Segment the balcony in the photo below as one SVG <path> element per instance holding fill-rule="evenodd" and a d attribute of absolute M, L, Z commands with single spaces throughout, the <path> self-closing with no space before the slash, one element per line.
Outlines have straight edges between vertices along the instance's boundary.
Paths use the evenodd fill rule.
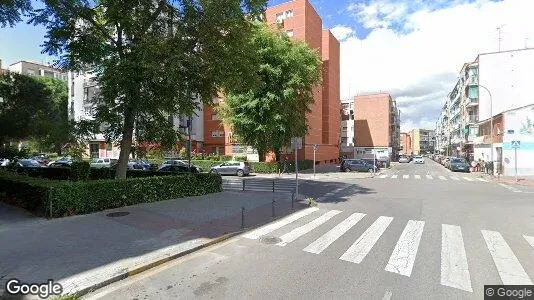
<path fill-rule="evenodd" d="M 467 100 L 466 107 L 474 107 L 479 105 L 479 101 L 478 98 L 468 98 Z"/>
<path fill-rule="evenodd" d="M 468 85 L 478 85 L 478 80 L 477 76 L 473 75 L 471 75 L 467 78 L 466 83 Z"/>
<path fill-rule="evenodd" d="M 479 119 L 478 116 L 479 115 L 469 115 L 467 119 L 468 123 L 471 124 L 477 123 Z"/>

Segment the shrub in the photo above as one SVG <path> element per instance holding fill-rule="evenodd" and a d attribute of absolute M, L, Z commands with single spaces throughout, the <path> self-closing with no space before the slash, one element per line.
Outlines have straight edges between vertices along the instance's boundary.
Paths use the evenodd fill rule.
<path fill-rule="evenodd" d="M 220 176 L 215 174 L 187 174 L 175 176 L 163 176 L 140 178 L 134 178 L 115 180 L 73 181 L 53 181 L 25 176 L 0 171 L 0 192 L 6 193 L 6 201 L 36 213 L 50 217 L 61 217 L 70 215 L 91 213 L 103 210 L 141 203 L 152 202 L 189 196 L 196 196 L 221 191 L 222 180 Z"/>
<path fill-rule="evenodd" d="M 89 177 L 91 180 L 108 179 L 113 179 L 115 174 L 114 170 L 113 170 L 109 168 L 90 168 L 90 172 Z"/>
<path fill-rule="evenodd" d="M 203 169 L 204 172 L 210 172 L 208 171 L 212 168 L 211 167 L 221 164 L 223 162 L 218 161 L 206 160 L 192 160 L 192 164 Z"/>
<path fill-rule="evenodd" d="M 26 157 L 29 155 L 28 149 L 24 148 L 19 151 L 17 148 L 8 146 L 9 147 L 0 147 L 0 158 L 7 158 L 11 160 L 15 157 L 21 158 Z"/>
<path fill-rule="evenodd" d="M 253 172 L 258 173 L 277 173 L 279 169 L 279 164 L 276 162 L 253 162 L 251 163 Z"/>
<path fill-rule="evenodd" d="M 249 160 L 247 158 L 247 156 L 235 156 L 233 159 L 233 160 L 238 161 L 245 161 Z"/>
<path fill-rule="evenodd" d="M 81 181 L 87 180 L 89 179 L 90 171 L 90 163 L 86 161 L 73 161 L 71 165 L 71 171 L 70 176 L 71 180 L 78 181 L 83 180 Z"/>

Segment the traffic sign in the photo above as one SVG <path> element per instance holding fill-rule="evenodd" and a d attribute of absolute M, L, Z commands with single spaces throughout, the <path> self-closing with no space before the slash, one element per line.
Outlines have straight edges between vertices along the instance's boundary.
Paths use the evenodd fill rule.
<path fill-rule="evenodd" d="M 313 144 L 313 151 L 317 151 L 318 149 L 318 145 L 317 144 Z"/>
<path fill-rule="evenodd" d="M 291 148 L 294 149 L 302 149 L 302 137 L 292 137 L 291 140 Z"/>
<path fill-rule="evenodd" d="M 516 141 L 512 141 L 511 144 L 512 148 L 520 148 L 520 141 L 514 140 Z"/>

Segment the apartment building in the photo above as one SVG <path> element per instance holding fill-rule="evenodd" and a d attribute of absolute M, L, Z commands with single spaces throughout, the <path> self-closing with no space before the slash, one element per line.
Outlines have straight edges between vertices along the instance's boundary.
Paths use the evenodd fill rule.
<path fill-rule="evenodd" d="M 411 137 L 411 133 L 400 133 L 400 149 L 399 154 L 402 155 L 409 155 L 413 154 L 412 143 Z"/>
<path fill-rule="evenodd" d="M 354 134 L 354 99 L 345 99 L 341 101 L 341 142 L 340 149 L 342 156 L 349 158 L 354 158 L 355 137 Z"/>
<path fill-rule="evenodd" d="M 69 114 L 69 118 L 76 121 L 83 120 L 90 120 L 94 119 L 96 101 L 99 91 L 99 87 L 93 76 L 90 72 L 68 72 L 69 100 L 68 108 Z M 119 145 L 108 141 L 103 134 L 97 133 L 91 139 L 87 141 L 88 146 L 86 150 L 86 155 L 92 158 L 118 158 L 120 153 L 120 149 Z M 204 123 L 203 110 L 199 108 L 191 118 L 191 140 L 192 150 L 199 150 L 203 149 Z M 173 125 L 175 130 L 181 132 L 187 140 L 188 139 L 187 128 L 188 116 L 180 115 L 169 116 L 169 120 Z M 177 155 L 170 152 L 169 155 Z M 185 147 L 189 146 L 186 143 Z"/>
<path fill-rule="evenodd" d="M 67 81 L 67 72 L 64 70 L 52 67 L 48 65 L 41 64 L 27 61 L 19 61 L 8 66 L 8 70 L 11 72 L 17 73 L 30 76 L 44 76 L 54 78 L 60 80 Z"/>
<path fill-rule="evenodd" d="M 479 54 L 474 61 L 464 64 L 460 72 L 458 81 L 447 99 L 442 112 L 436 125 L 440 151 L 446 154 L 465 157 L 476 160 L 493 161 L 495 166 L 495 171 L 505 175 L 511 175 L 512 153 L 511 141 L 520 141 L 522 147 L 517 151 L 524 161 L 521 170 L 521 174 L 526 175 L 534 174 L 534 166 L 529 166 L 529 162 L 534 160 L 534 141 L 528 120 L 532 120 L 533 116 L 530 108 L 534 103 L 531 80 L 534 76 L 534 48 L 514 50 Z M 523 116 L 530 113 L 527 119 L 523 118 L 521 126 L 516 116 Z M 460 95 L 455 95 L 456 89 Z"/>
<path fill-rule="evenodd" d="M 355 117 L 354 123 L 355 149 L 355 157 L 361 157 L 365 155 L 375 155 L 381 158 L 387 158 L 391 160 L 395 160 L 399 154 L 400 146 L 400 113 L 396 105 L 396 101 L 388 93 L 378 93 L 380 94 L 363 95 L 354 97 Z"/>
<path fill-rule="evenodd" d="M 321 55 L 323 64 L 323 81 L 321 86 L 316 88 L 314 92 L 314 104 L 310 107 L 311 111 L 305 115 L 309 126 L 308 134 L 303 139 L 303 148 L 299 150 L 298 157 L 304 159 L 313 159 L 313 144 L 317 145 L 316 160 L 319 164 L 336 161 L 340 153 L 340 135 L 339 130 L 341 122 L 339 113 L 340 109 L 340 66 L 339 43 L 329 30 L 322 28 L 322 20 L 308 0 L 294 0 L 267 8 L 264 19 L 267 24 L 278 27 L 285 31 L 291 39 L 304 41 Z M 206 128 L 205 143 L 206 152 L 236 156 L 246 154 L 253 157 L 256 153 L 249 147 L 237 144 L 232 135 L 231 128 L 220 121 L 216 115 L 216 106 L 225 100 L 221 97 L 215 107 L 204 107 L 204 127 Z M 286 148 L 283 153 L 290 157 L 294 154 Z M 273 159 L 272 155 L 268 155 L 267 160 Z"/>
<path fill-rule="evenodd" d="M 410 134 L 411 149 L 413 154 L 417 155 L 421 154 L 429 154 L 434 153 L 435 149 L 435 131 L 427 129 L 413 129 Z"/>

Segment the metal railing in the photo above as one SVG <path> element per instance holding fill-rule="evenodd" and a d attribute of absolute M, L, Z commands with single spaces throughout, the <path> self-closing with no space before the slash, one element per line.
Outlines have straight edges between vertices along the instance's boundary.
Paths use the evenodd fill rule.
<path fill-rule="evenodd" d="M 282 179 L 273 179 L 265 178 L 257 179 L 253 178 L 249 179 L 229 179 L 223 178 L 223 182 L 222 186 L 223 190 L 246 191 L 253 191 L 278 192 L 284 192 L 293 193 L 295 190 L 295 182 Z"/>

